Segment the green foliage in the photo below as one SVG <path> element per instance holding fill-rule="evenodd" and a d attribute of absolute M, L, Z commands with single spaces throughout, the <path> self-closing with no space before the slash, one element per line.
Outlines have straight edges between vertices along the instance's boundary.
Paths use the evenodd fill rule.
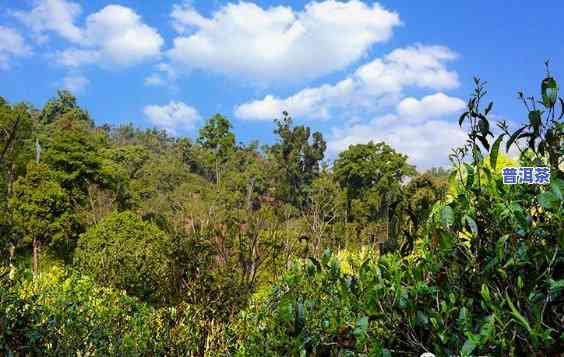
<path fill-rule="evenodd" d="M 72 215 L 67 194 L 54 178 L 55 174 L 44 164 L 38 164 L 30 162 L 27 168 L 26 176 L 20 178 L 14 183 L 13 192 L 10 205 L 13 211 L 12 216 L 13 222 L 22 230 L 23 238 L 17 245 L 29 247 L 33 241 L 44 243 L 59 252 L 66 251 L 73 245 L 71 241 L 70 229 L 72 222 Z"/>
<path fill-rule="evenodd" d="M 102 159 L 98 151 L 98 138 L 88 122 L 81 120 L 72 112 L 67 112 L 47 127 L 45 138 L 39 142 L 44 146 L 43 159 L 56 174 L 61 186 L 70 193 L 74 204 L 80 204 L 85 200 L 88 184 L 97 183 L 103 185 L 106 178 L 101 173 Z"/>
<path fill-rule="evenodd" d="M 564 257 L 562 187 L 561 172 L 558 166 L 552 166 L 553 177 L 550 187 L 503 185 L 496 169 L 499 152 L 499 140 L 491 146 L 488 115 L 492 105 L 481 111 L 480 102 L 485 93 L 482 82 L 476 80 L 476 91 L 469 103 L 469 111 L 461 117 L 461 123 L 469 117 L 470 129 L 467 146 L 454 151 L 455 170 L 451 178 L 456 187 L 445 199 L 434 204 L 430 211 L 427 229 L 418 234 L 413 253 L 403 257 L 397 253 L 390 253 L 377 259 L 367 259 L 350 273 L 343 273 L 340 261 L 327 252 L 319 261 L 312 258 L 298 264 L 273 286 L 269 294 L 252 302 L 249 308 L 241 313 L 239 324 L 235 326 L 238 335 L 237 350 L 239 355 L 391 355 L 415 355 L 429 350 L 438 355 L 552 355 L 560 352 L 562 340 L 563 298 L 561 286 Z M 362 187 L 362 165 L 340 165 L 338 174 L 336 162 L 335 172 L 355 189 Z M 520 157 L 523 162 L 530 162 L 531 157 L 545 163 L 560 162 L 556 150 L 540 152 L 539 145 L 529 145 L 531 153 Z M 549 132 L 559 126 L 558 122 L 548 123 L 544 131 Z M 466 153 L 471 153 L 471 162 L 465 162 Z M 487 162 L 484 157 L 484 148 L 491 158 Z"/>
<path fill-rule="evenodd" d="M 170 243 L 165 234 L 153 224 L 145 222 L 138 216 L 131 212 L 126 211 L 119 213 L 112 213 L 80 237 L 74 259 L 75 266 L 83 273 L 91 275 L 101 284 L 122 289 L 133 295 L 148 301 L 163 302 L 170 296 L 172 291 L 170 258 L 169 257 Z"/>
<path fill-rule="evenodd" d="M 407 157 L 394 151 L 391 147 L 383 143 L 370 143 L 353 145 L 339 154 L 339 158 L 335 161 L 334 170 L 336 178 L 346 192 L 349 202 L 355 200 L 363 202 L 367 211 L 365 215 L 370 219 L 376 219 L 384 207 L 388 207 L 399 199 L 402 180 L 414 174 L 414 168 L 406 163 Z"/>
<path fill-rule="evenodd" d="M 219 114 L 207 120 L 197 140 L 175 138 L 158 129 L 139 130 L 130 125 L 96 128 L 69 92 L 61 92 L 39 112 L 24 104 L 12 105 L 0 98 L 0 250 L 4 258 L 0 265 L 0 354 L 84 355 L 295 356 L 366 356 L 417 355 L 429 350 L 437 355 L 555 355 L 561 351 L 564 291 L 562 137 L 564 101 L 558 97 L 558 84 L 548 71 L 538 100 L 519 95 L 528 112 L 527 123 L 513 132 L 506 123 L 497 123 L 502 132 L 495 137 L 489 118 L 494 103 L 483 106 L 486 85 L 476 78 L 476 89 L 459 121 L 469 129 L 466 145 L 452 151 L 452 169 L 436 168 L 418 175 L 405 157 L 384 143 L 354 145 L 340 155 L 332 168 L 322 166 L 326 145 L 321 134 L 294 124 L 287 112 L 276 124 L 277 143 L 260 151 L 258 143 L 236 145 L 230 122 Z M 506 166 L 551 166 L 551 185 L 504 185 L 500 172 Z M 515 145 L 521 154 L 514 161 L 506 151 Z M 40 265 L 37 261 L 42 244 L 47 247 Z M 33 255 L 34 275 L 25 269 Z M 43 150 L 35 157 L 36 139 Z"/>
<path fill-rule="evenodd" d="M 82 121 L 84 121 L 90 125 L 93 123 L 87 112 L 83 111 L 78 105 L 75 97 L 68 91 L 64 90 L 57 91 L 57 97 L 49 100 L 43 109 L 39 114 L 39 121 L 43 124 L 50 124 L 64 116 L 70 116 Z"/>
<path fill-rule="evenodd" d="M 279 138 L 279 142 L 271 146 L 268 150 L 274 164 L 274 177 L 278 177 L 278 181 L 276 187 L 276 197 L 299 208 L 304 207 L 305 203 L 304 191 L 319 174 L 320 170 L 320 164 L 323 159 L 326 148 L 326 144 L 321 133 L 317 132 L 311 133 L 309 127 L 301 126 L 293 127 L 293 119 L 289 116 L 287 112 L 283 112 L 283 116 L 281 120 L 276 120 L 277 127 L 274 132 Z M 310 136 L 313 141 L 310 143 Z"/>

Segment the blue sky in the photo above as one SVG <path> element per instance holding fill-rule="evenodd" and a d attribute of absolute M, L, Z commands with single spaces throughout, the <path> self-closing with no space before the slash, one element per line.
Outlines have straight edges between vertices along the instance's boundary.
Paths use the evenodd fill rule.
<path fill-rule="evenodd" d="M 543 61 L 550 59 L 553 74 L 559 79 L 564 67 L 564 47 L 560 38 L 564 28 L 559 16 L 564 10 L 563 1 L 402 1 L 266 1 L 248 2 L 204 1 L 0 0 L 0 95 L 12 102 L 25 100 L 40 108 L 60 88 L 71 89 L 98 124 L 110 123 L 114 125 L 131 122 L 140 127 L 158 126 L 176 135 L 195 136 L 204 119 L 218 112 L 232 120 L 239 141 L 259 140 L 267 144 L 273 141 L 273 120 L 283 110 L 288 110 L 296 120 L 322 132 L 328 142 L 330 159 L 350 144 L 383 140 L 410 156 L 411 162 L 422 168 L 446 164 L 449 148 L 464 141 L 464 134 L 455 123 L 472 88 L 472 76 L 477 75 L 487 81 L 490 98 L 495 101 L 493 115 L 515 122 L 524 119 L 524 112 L 516 99 L 518 89 L 536 95 L 544 72 Z"/>

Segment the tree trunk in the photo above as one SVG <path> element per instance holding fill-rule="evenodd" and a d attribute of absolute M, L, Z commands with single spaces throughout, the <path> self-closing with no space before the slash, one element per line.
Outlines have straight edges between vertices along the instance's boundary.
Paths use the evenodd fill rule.
<path fill-rule="evenodd" d="M 33 242 L 33 256 L 32 260 L 33 268 L 33 272 L 34 276 L 37 276 L 39 272 L 39 261 L 40 247 L 40 243 L 38 239 L 34 237 Z"/>

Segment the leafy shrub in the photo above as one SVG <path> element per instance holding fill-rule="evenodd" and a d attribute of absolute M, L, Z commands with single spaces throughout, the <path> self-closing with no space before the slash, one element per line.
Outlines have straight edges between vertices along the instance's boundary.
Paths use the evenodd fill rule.
<path fill-rule="evenodd" d="M 78 245 L 74 258 L 74 263 L 80 271 L 92 276 L 101 284 L 127 290 L 130 294 L 152 302 L 164 302 L 171 293 L 172 289 L 170 280 L 171 274 L 170 252 L 171 247 L 169 238 L 155 225 L 144 221 L 134 213 L 128 211 L 119 213 L 115 212 L 109 215 L 81 236 Z"/>
<path fill-rule="evenodd" d="M 127 296 L 124 292 L 98 286 L 91 278 L 57 268 L 54 268 L 34 279 L 24 278 L 21 282 L 3 283 L 0 289 L 0 312 L 2 316 L 0 328 L 0 353 L 16 352 L 21 353 L 39 353 L 43 355 L 74 355 L 79 352 L 83 354 L 108 355 L 139 355 L 158 347 L 151 338 L 152 334 L 150 321 L 153 308 L 140 302 L 135 298 Z"/>

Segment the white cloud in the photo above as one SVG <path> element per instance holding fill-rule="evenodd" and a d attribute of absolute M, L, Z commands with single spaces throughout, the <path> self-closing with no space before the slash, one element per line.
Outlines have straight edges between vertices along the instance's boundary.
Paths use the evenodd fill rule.
<path fill-rule="evenodd" d="M 222 7 L 209 18 L 203 16 L 188 3 L 181 6 L 175 6 L 172 12 L 173 26 L 180 34 L 174 41 L 174 47 L 167 53 L 174 63 L 189 69 L 203 69 L 260 83 L 270 83 L 276 81 L 291 81 L 312 79 L 346 67 L 361 58 L 374 44 L 383 42 L 390 38 L 393 28 L 400 24 L 399 16 L 376 3 L 369 5 L 357 0 L 343 2 L 329 0 L 321 2 L 309 2 L 301 12 L 286 6 L 263 8 L 248 2 L 230 3 Z"/>
<path fill-rule="evenodd" d="M 162 38 L 156 30 L 143 23 L 140 16 L 132 10 L 126 7 L 118 5 L 108 5 L 98 12 L 92 14 L 87 17 L 83 43 L 84 46 L 96 49 L 100 55 L 100 62 L 109 65 L 128 65 L 138 63 L 148 59 L 160 56 L 160 49 L 164 42 Z"/>
<path fill-rule="evenodd" d="M 465 108 L 466 104 L 463 100 L 445 95 L 446 94 L 440 92 L 435 94 L 423 97 L 421 100 L 411 97 L 405 98 L 398 104 L 397 109 L 398 115 L 403 118 L 418 121 L 422 121 L 429 118 L 438 117 L 447 113 L 455 113 Z"/>
<path fill-rule="evenodd" d="M 154 73 L 146 77 L 144 80 L 145 85 L 150 86 L 162 86 L 166 85 L 166 83 L 162 76 L 161 76 L 158 74 Z"/>
<path fill-rule="evenodd" d="M 177 76 L 175 69 L 169 64 L 165 63 L 160 63 L 156 66 L 156 72 L 151 74 L 145 78 L 144 83 L 148 86 L 167 86 L 172 89 L 177 89 L 175 83 Z"/>
<path fill-rule="evenodd" d="M 262 99 L 245 103 L 235 108 L 236 116 L 243 119 L 256 120 L 271 120 L 279 116 L 282 111 L 286 110 L 295 116 L 313 119 L 328 119 L 334 109 L 354 108 L 365 111 L 372 112 L 394 103 L 401 99 L 403 89 L 407 87 L 415 87 L 438 90 L 454 88 L 459 85 L 457 73 L 449 70 L 445 67 L 445 62 L 456 58 L 456 54 L 446 47 L 417 45 L 401 49 L 396 49 L 382 59 L 379 58 L 359 67 L 352 75 L 334 85 L 325 84 L 319 87 L 305 89 L 287 98 L 281 98 L 271 95 L 267 95 Z M 414 104 L 409 101 L 404 104 L 403 110 L 409 110 L 409 106 Z M 439 95 L 433 102 L 443 99 Z M 458 103 L 448 103 L 454 106 Z"/>
<path fill-rule="evenodd" d="M 95 63 L 99 61 L 101 56 L 100 52 L 96 50 L 84 49 L 78 49 L 74 48 L 72 49 L 67 49 L 56 53 L 55 56 L 56 61 L 60 64 L 69 67 L 78 67 L 86 64 L 90 64 Z"/>
<path fill-rule="evenodd" d="M 81 12 L 80 6 L 76 3 L 64 0 L 36 0 L 33 9 L 28 12 L 18 11 L 12 13 L 32 30 L 35 35 L 42 39 L 46 39 L 47 32 L 53 32 L 73 43 L 75 47 L 65 49 L 54 54 L 55 61 L 63 66 L 74 67 L 96 63 L 106 67 L 125 66 L 136 64 L 149 59 L 159 58 L 164 41 L 157 30 L 145 24 L 137 13 L 130 8 L 118 5 L 109 5 L 86 17 L 84 26 L 80 27 L 74 24 Z"/>
<path fill-rule="evenodd" d="M 14 30 L 10 28 L 6 27 L 0 25 L 0 70 L 6 70 L 10 68 L 10 59 L 13 57 L 19 57 L 26 56 L 31 54 L 31 49 L 25 44 L 24 40 L 21 35 Z"/>
<path fill-rule="evenodd" d="M 358 124 L 343 128 L 333 128 L 328 143 L 328 150 L 334 154 L 345 150 L 351 145 L 372 141 L 377 142 L 383 141 L 392 146 L 395 150 L 408 155 L 410 162 L 422 170 L 435 166 L 447 165 L 451 148 L 464 144 L 466 137 L 464 130 L 459 127 L 456 120 L 447 121 L 439 119 L 445 117 L 454 117 L 464 108 L 459 106 L 462 100 L 438 93 L 419 100 L 412 98 L 408 98 L 408 104 L 413 99 L 418 103 L 415 111 L 405 111 L 405 100 L 397 106 L 398 112 L 379 117 L 366 124 Z M 427 103 L 427 107 L 420 104 Z"/>
<path fill-rule="evenodd" d="M 156 105 L 148 105 L 143 110 L 144 114 L 147 116 L 151 123 L 158 127 L 162 128 L 173 134 L 179 131 L 192 130 L 195 124 L 201 117 L 196 109 L 181 102 L 170 101 L 168 104 L 162 106 Z"/>
<path fill-rule="evenodd" d="M 62 87 L 74 93 L 79 93 L 83 91 L 90 83 L 88 79 L 82 75 L 78 74 L 69 74 L 63 78 L 62 83 Z"/>
<path fill-rule="evenodd" d="M 29 12 L 19 11 L 12 12 L 13 15 L 29 27 L 30 27 L 36 39 L 40 42 L 46 41 L 47 37 L 46 32 L 51 31 L 56 33 L 69 41 L 78 42 L 82 39 L 81 29 L 74 24 L 75 20 L 81 14 L 81 8 L 79 4 L 64 0 L 35 0 L 33 9 Z"/>

